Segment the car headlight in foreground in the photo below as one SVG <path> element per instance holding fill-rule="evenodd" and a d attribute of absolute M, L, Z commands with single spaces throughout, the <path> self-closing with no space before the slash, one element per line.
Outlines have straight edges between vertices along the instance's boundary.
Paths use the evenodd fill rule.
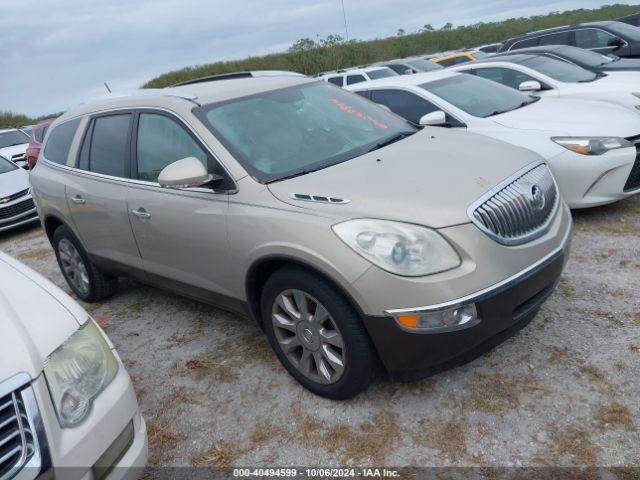
<path fill-rule="evenodd" d="M 106 387 L 114 378 L 118 369 L 118 362 L 97 325 L 90 319 L 61 346 L 49 356 L 45 363 L 44 372 L 60 425 L 67 428 L 77 426 L 85 419 L 89 412 L 93 401 Z"/>
<path fill-rule="evenodd" d="M 356 252 L 377 266 L 389 272 L 403 276 L 424 276 L 449 270 L 458 267 L 461 263 L 460 257 L 450 244 L 438 233 L 431 229 L 416 225 L 399 222 L 371 219 L 357 219 L 344 222 L 333 226 L 334 232 L 350 247 Z"/>
<path fill-rule="evenodd" d="M 552 140 L 556 143 L 571 151 L 584 155 L 601 155 L 611 150 L 622 148 L 632 147 L 634 145 L 624 138 L 614 137 L 553 137 Z"/>

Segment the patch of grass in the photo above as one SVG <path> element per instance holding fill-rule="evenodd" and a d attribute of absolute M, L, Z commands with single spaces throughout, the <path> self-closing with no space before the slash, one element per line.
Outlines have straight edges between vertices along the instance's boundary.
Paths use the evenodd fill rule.
<path fill-rule="evenodd" d="M 192 464 L 200 466 L 225 467 L 229 466 L 235 457 L 236 453 L 232 445 L 228 442 L 217 442 L 205 451 L 192 455 L 190 459 Z"/>
<path fill-rule="evenodd" d="M 577 297 L 577 291 L 574 285 L 571 283 L 564 276 L 560 281 L 558 285 L 558 290 L 563 297 L 570 299 Z"/>
<path fill-rule="evenodd" d="M 433 450 L 439 452 L 441 456 L 447 457 L 451 463 L 456 464 L 464 460 L 468 457 L 467 442 L 467 431 L 463 423 L 457 419 L 448 420 L 432 419 L 422 419 L 419 423 L 419 432 L 415 435 L 417 444 L 427 446 Z"/>
<path fill-rule="evenodd" d="M 583 375 L 590 381 L 596 383 L 600 383 L 605 381 L 605 376 L 601 370 L 596 367 L 592 365 L 588 364 L 581 366 L 579 372 Z"/>
<path fill-rule="evenodd" d="M 597 464 L 598 456 L 598 447 L 590 441 L 588 431 L 582 426 L 578 426 L 570 425 L 566 427 L 559 427 L 555 425 L 550 425 L 551 433 L 550 437 L 551 441 L 548 459 L 550 463 L 556 466 L 561 465 L 566 465 L 567 459 L 571 465 L 580 466 L 585 465 L 592 466 Z"/>
<path fill-rule="evenodd" d="M 617 402 L 614 402 L 608 405 L 601 406 L 596 413 L 595 419 L 598 425 L 604 428 L 619 428 L 634 431 L 635 427 L 629 411 L 627 407 Z"/>
<path fill-rule="evenodd" d="M 282 438 L 286 433 L 283 429 L 266 420 L 265 422 L 261 422 L 251 429 L 249 437 L 251 443 L 250 450 L 254 450 L 265 444 L 270 440 L 280 437 Z"/>
<path fill-rule="evenodd" d="M 462 398 L 462 406 L 468 411 L 481 411 L 493 414 L 500 414 L 520 406 L 520 397 L 524 394 L 542 394 L 550 393 L 550 389 L 533 376 L 524 376 L 516 378 L 508 377 L 502 374 L 487 374 L 475 373 L 472 381 L 467 386 L 468 395 Z"/>
<path fill-rule="evenodd" d="M 569 350 L 567 347 L 549 346 L 544 349 L 549 353 L 548 361 L 553 364 L 564 364 L 569 360 L 570 356 Z"/>
<path fill-rule="evenodd" d="M 345 424 L 339 423 L 330 428 L 323 438 L 323 446 L 330 452 L 338 453 L 346 466 L 356 462 L 368 462 L 374 465 L 384 465 L 389 455 L 395 446 L 397 441 L 401 434 L 396 414 L 385 410 L 379 410 L 370 420 L 362 423 L 357 428 L 351 428 Z"/>
<path fill-rule="evenodd" d="M 176 424 L 172 419 L 163 417 L 161 418 L 153 417 L 147 419 L 147 431 L 150 455 L 149 460 L 149 464 L 156 465 L 164 463 L 177 457 L 176 449 L 179 443 L 183 441 L 187 438 L 184 434 L 176 432 L 171 428 Z"/>

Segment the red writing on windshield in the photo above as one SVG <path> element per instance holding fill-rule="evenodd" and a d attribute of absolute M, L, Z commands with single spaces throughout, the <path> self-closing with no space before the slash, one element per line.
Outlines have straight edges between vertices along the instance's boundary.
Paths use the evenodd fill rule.
<path fill-rule="evenodd" d="M 329 102 L 335 105 L 344 111 L 350 114 L 354 115 L 363 120 L 373 124 L 379 128 L 383 129 L 387 129 L 389 127 L 387 125 L 361 112 L 339 100 L 335 98 L 328 98 Z"/>

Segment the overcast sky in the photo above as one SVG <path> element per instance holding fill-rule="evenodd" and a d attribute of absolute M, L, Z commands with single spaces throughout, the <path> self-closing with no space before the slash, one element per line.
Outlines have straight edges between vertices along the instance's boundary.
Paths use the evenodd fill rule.
<path fill-rule="evenodd" d="M 107 81 L 114 91 L 137 88 L 158 74 L 186 66 L 286 50 L 297 39 L 338 33 L 345 36 L 340 0 L 23 0 L 10 2 L 3 0 L 0 10 L 0 110 L 9 110 L 34 116 L 62 111 L 87 98 L 104 93 L 103 81 Z M 437 28 L 447 22 L 457 25 L 578 8 L 592 8 L 615 2 L 595 0 L 355 0 L 344 0 L 350 37 L 364 39 L 394 35 L 400 27 L 410 33 L 428 23 Z"/>

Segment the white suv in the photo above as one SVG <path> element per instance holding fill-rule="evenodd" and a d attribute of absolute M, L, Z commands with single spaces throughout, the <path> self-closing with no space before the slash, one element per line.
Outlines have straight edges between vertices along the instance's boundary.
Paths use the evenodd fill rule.
<path fill-rule="evenodd" d="M 8 256 L 0 253 L 0 396 L 0 479 L 11 478 L 30 479 L 38 477 L 115 479 L 137 477 L 147 461 L 147 439 L 145 422 L 141 415 L 130 379 L 112 344 L 100 328 L 76 302 L 49 281 Z"/>
<path fill-rule="evenodd" d="M 397 73 L 388 67 L 382 66 L 373 66 L 369 67 L 355 68 L 343 70 L 338 70 L 330 72 L 324 72 L 317 77 L 341 87 L 367 81 L 389 77 L 398 76 Z"/>

